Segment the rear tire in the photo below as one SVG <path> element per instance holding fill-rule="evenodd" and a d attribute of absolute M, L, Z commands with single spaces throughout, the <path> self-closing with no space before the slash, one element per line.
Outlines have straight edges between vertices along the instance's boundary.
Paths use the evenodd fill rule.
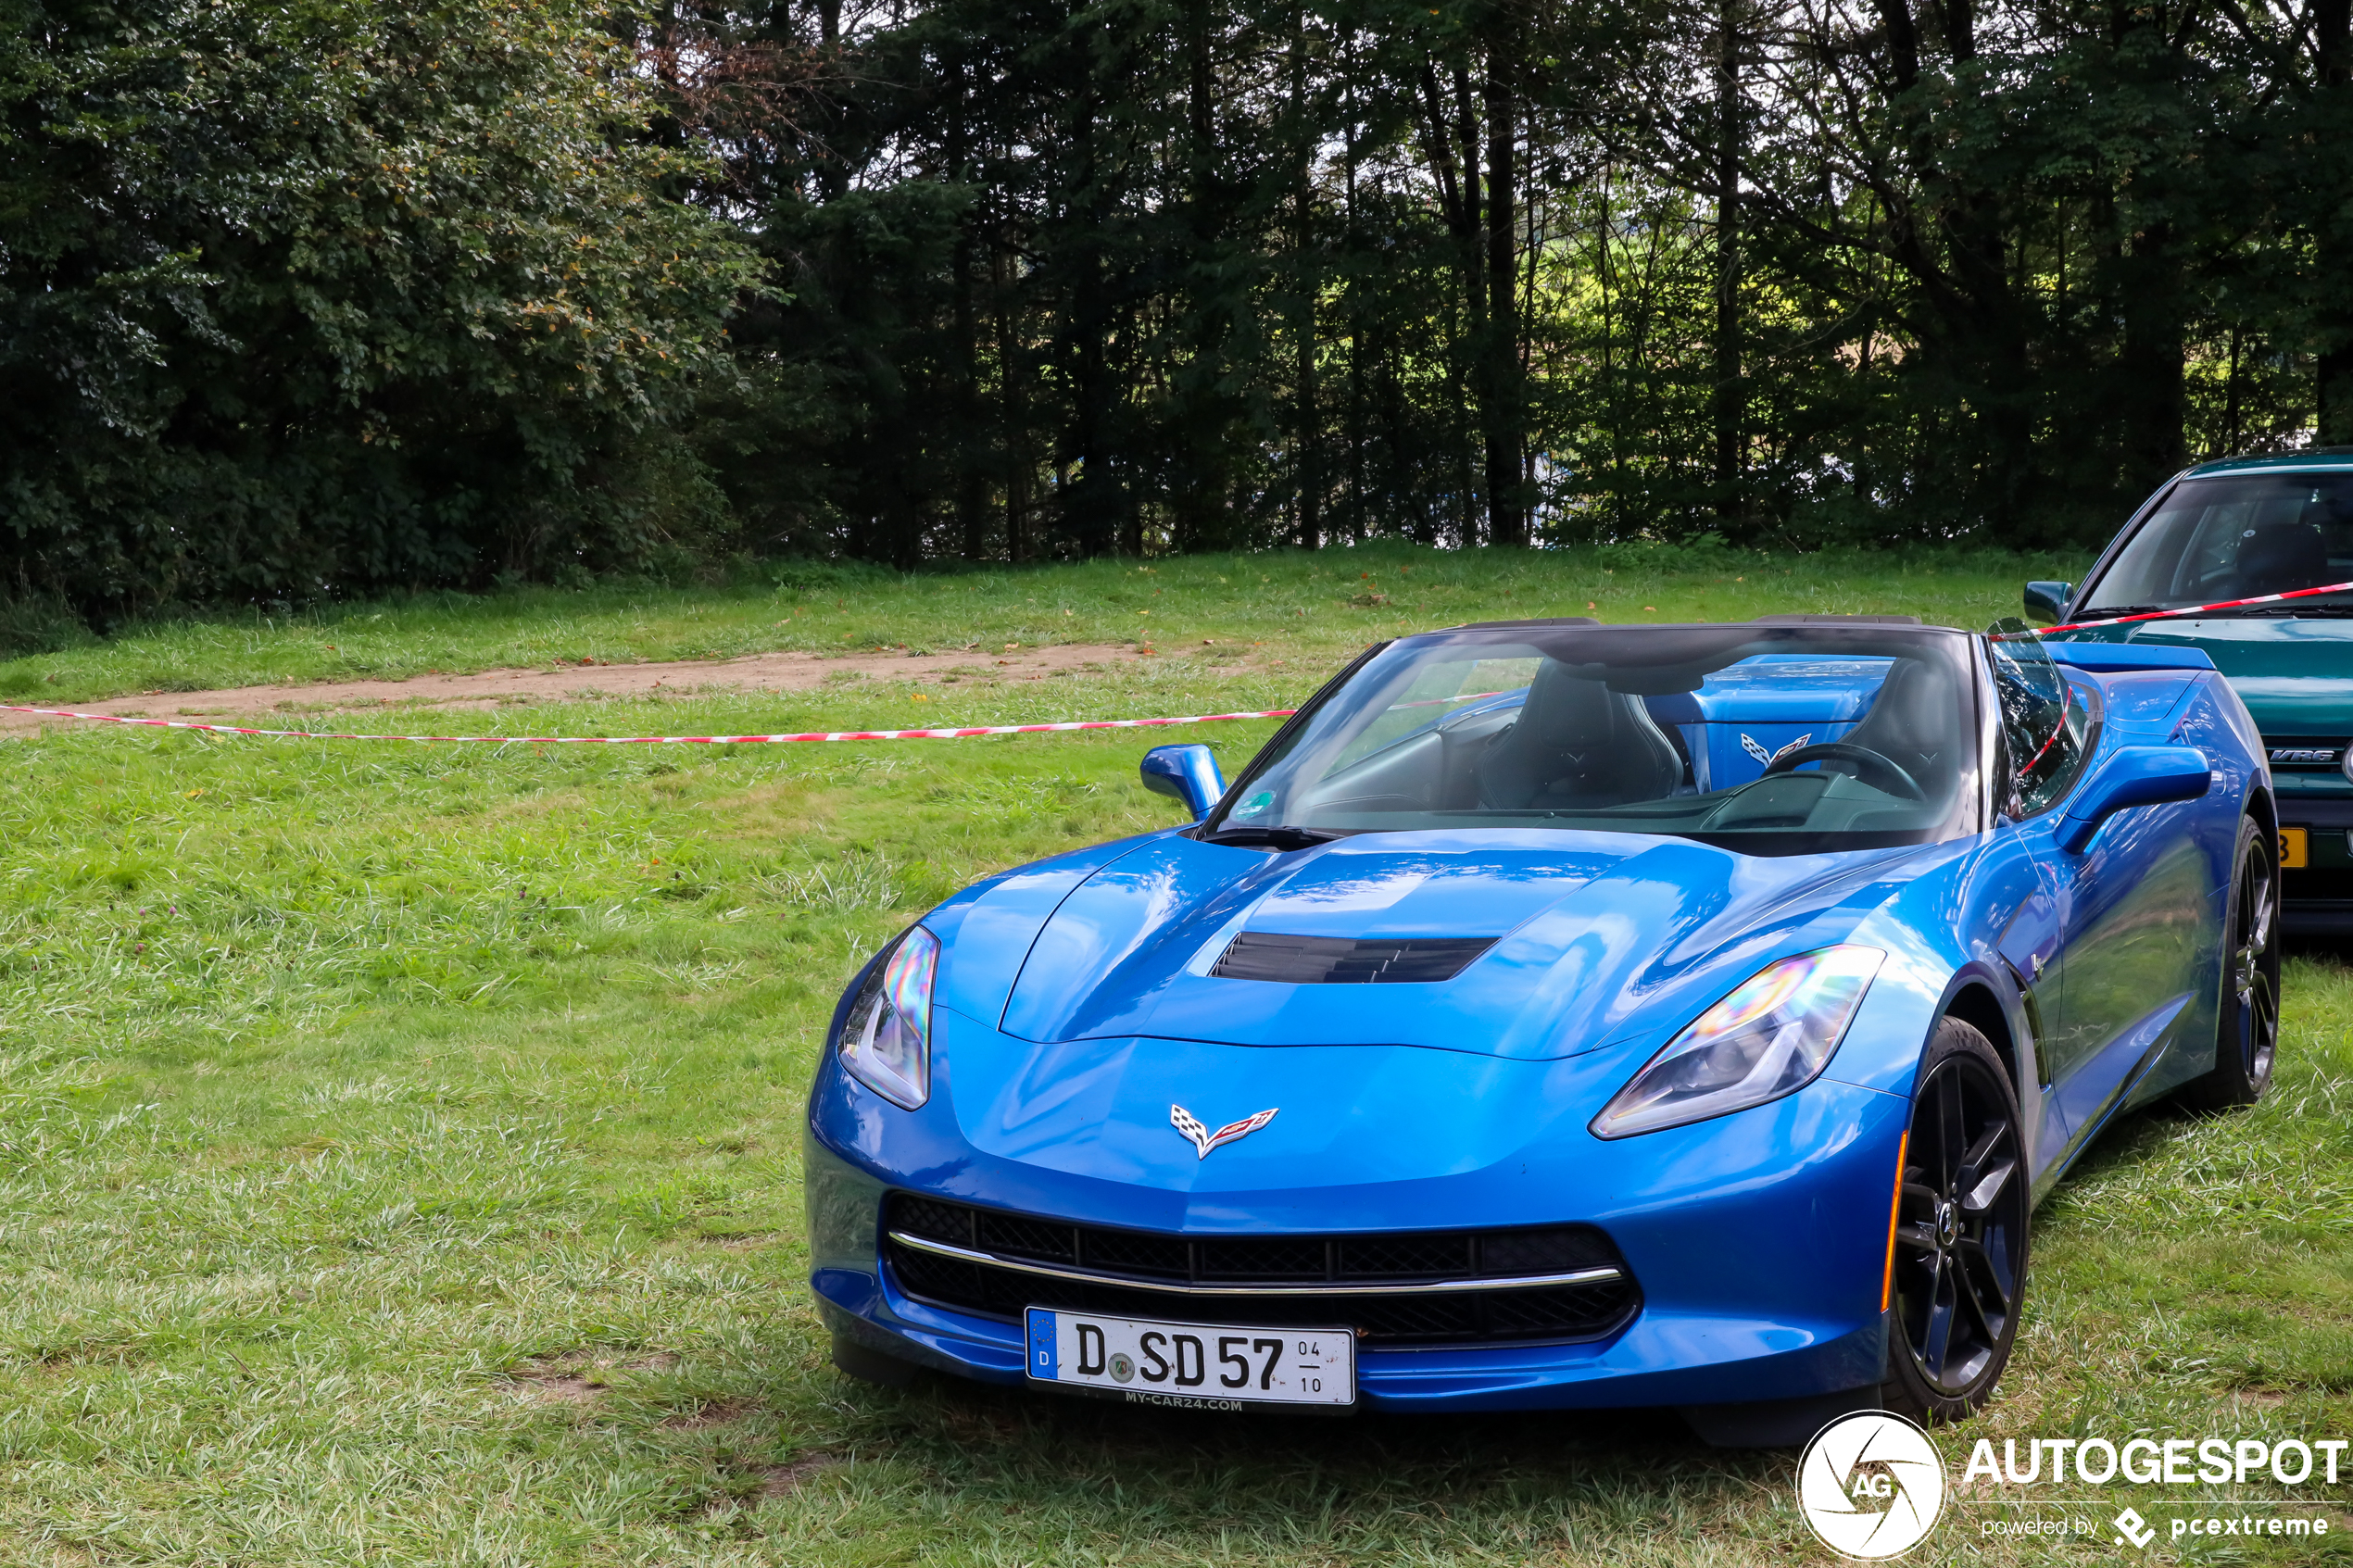
<path fill-rule="evenodd" d="M 1923 1424 L 1960 1420 L 1985 1404 L 2007 1363 L 2017 1332 L 2028 1262 L 2028 1185 L 2019 1105 L 2008 1072 L 1989 1041 L 1976 1028 L 1950 1016 L 1940 1022 L 1922 1059 L 1915 1094 L 1896 1216 L 1887 1376 L 1882 1389 L 1889 1409 Z"/>
<path fill-rule="evenodd" d="M 2219 1110 L 2253 1105 L 2266 1094 L 2272 1077 L 2277 1044 L 2280 971 L 2279 884 L 2275 840 L 2251 818 L 2241 819 L 2226 922 L 2214 1069 L 2182 1087 L 2180 1098 L 2195 1110 Z"/>

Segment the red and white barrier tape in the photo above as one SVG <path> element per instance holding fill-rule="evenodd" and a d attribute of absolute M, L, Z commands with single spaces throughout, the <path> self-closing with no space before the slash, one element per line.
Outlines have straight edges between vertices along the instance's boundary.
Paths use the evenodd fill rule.
<path fill-rule="evenodd" d="M 1994 633 L 1997 638 L 2038 636 L 2163 619 L 2191 617 L 2221 610 L 2257 606 L 2353 590 L 2353 582 L 2349 582 L 2173 609 L 2162 609 L 2033 629 L 2020 633 Z"/>
<path fill-rule="evenodd" d="M 0 711 L 57 718 L 270 738 L 515 745 L 783 744 L 865 740 L 950 739 L 1001 735 L 1177 726 L 1230 721 L 1291 718 L 1296 709 L 1242 711 L 1201 715 L 970 727 L 732 735 L 617 737 L 387 734 L 275 730 L 0 704 Z M 1400 705 L 1406 708 L 1451 705 L 1505 695 L 1500 692 L 1488 692 Z"/>
<path fill-rule="evenodd" d="M 660 735 L 618 737 L 377 734 L 275 730 L 0 704 L 0 710 L 41 716 L 257 737 L 376 741 L 437 742 L 507 745 L 688 745 L 783 744 L 868 740 L 952 739 L 997 735 L 1177 726 L 1227 721 L 1287 718 L 1297 710 L 1282 709 L 1187 716 L 950 728 L 730 735 Z"/>

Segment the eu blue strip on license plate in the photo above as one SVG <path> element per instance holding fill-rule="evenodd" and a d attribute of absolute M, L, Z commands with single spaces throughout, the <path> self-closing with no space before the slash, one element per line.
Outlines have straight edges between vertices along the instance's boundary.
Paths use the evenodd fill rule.
<path fill-rule="evenodd" d="M 1312 1329 L 1192 1323 L 1068 1312 L 1032 1307 L 1026 1312 L 1026 1374 L 1036 1381 L 1122 1394 L 1132 1401 L 1232 1408 L 1247 1403 L 1343 1406 L 1355 1403 L 1353 1332 L 1344 1327 Z"/>

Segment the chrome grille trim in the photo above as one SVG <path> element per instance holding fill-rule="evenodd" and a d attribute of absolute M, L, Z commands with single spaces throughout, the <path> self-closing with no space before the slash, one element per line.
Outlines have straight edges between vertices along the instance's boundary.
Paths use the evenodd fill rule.
<path fill-rule="evenodd" d="M 887 1237 L 898 1245 L 948 1259 L 1063 1281 L 1192 1298 L 1351 1298 L 1441 1295 L 1602 1284 L 1623 1279 L 1623 1270 L 1604 1266 L 1556 1273 L 1394 1284 L 1332 1282 L 1303 1286 L 1250 1285 L 1228 1286 L 1196 1286 L 1060 1267 L 957 1246 L 892 1229 Z"/>

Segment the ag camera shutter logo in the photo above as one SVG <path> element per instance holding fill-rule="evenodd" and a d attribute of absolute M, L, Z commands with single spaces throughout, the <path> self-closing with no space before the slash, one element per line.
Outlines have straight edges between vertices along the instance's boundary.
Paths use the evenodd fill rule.
<path fill-rule="evenodd" d="M 1863 1411 L 1838 1419 L 1818 1432 L 1806 1449 L 1799 1465 L 1797 1493 L 1800 1508 L 1818 1537 L 1831 1549 L 1851 1558 L 1871 1561 L 1896 1557 L 1925 1538 L 1941 1513 L 1945 1482 L 1943 1461 L 1925 1434 L 1910 1421 L 1885 1411 Z"/>

